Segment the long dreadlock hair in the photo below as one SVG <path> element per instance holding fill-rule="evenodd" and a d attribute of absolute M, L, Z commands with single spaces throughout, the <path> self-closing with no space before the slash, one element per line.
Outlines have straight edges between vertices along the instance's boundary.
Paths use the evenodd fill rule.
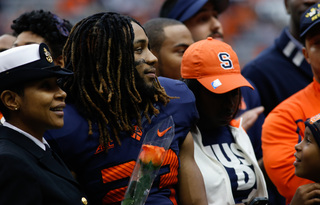
<path fill-rule="evenodd" d="M 130 17 L 111 12 L 105 12 L 96 14 L 83 19 L 74 26 L 63 50 L 63 54 L 65 63 L 75 74 L 66 80 L 63 86 L 67 93 L 69 102 L 73 103 L 82 115 L 87 119 L 89 126 L 89 135 L 92 135 L 92 123 L 96 122 L 99 129 L 100 139 L 100 144 L 106 147 L 111 140 L 112 133 L 119 145 L 121 144 L 119 137 L 120 132 L 125 131 L 131 134 L 134 132 L 133 120 L 141 129 L 141 110 L 150 123 L 150 116 L 158 114 L 159 110 L 153 106 L 154 102 L 160 102 L 166 105 L 170 100 L 164 89 L 160 84 L 157 78 L 154 82 L 155 93 L 151 99 L 143 99 L 143 108 L 141 108 L 142 97 L 136 87 L 135 76 L 137 74 L 134 62 L 134 51 L 133 46 L 134 34 L 131 22 L 134 22 L 141 26 L 137 21 Z"/>

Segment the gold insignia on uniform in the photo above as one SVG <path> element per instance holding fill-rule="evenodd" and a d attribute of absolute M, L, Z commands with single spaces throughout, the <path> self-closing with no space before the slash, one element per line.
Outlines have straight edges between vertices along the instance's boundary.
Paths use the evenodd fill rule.
<path fill-rule="evenodd" d="M 54 62 L 53 61 L 53 59 L 49 51 L 45 48 L 42 49 L 44 49 L 44 53 L 46 57 L 46 60 L 50 63 Z"/>
<path fill-rule="evenodd" d="M 88 203 L 86 198 L 84 197 L 81 198 L 82 204 L 87 205 Z"/>

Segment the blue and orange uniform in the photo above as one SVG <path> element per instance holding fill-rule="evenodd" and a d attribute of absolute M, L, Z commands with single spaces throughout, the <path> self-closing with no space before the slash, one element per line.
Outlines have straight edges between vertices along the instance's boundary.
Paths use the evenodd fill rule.
<path fill-rule="evenodd" d="M 178 204 L 177 199 L 176 188 L 178 180 L 179 158 L 179 149 L 191 127 L 197 119 L 198 115 L 193 94 L 183 82 L 166 78 L 159 77 L 159 80 L 169 96 L 180 98 L 173 99 L 165 106 L 158 103 L 156 105 L 160 112 L 157 116 L 152 116 L 150 125 L 144 117 L 142 120 L 142 129 L 136 128 L 135 133 L 131 136 L 124 132 L 119 137 L 121 141 L 121 145 L 115 142 L 110 143 L 107 148 L 99 146 L 99 134 L 97 125 L 93 123 L 92 127 L 93 131 L 93 135 L 88 135 L 89 127 L 86 119 L 80 115 L 74 106 L 69 104 L 65 109 L 65 124 L 63 128 L 58 130 L 50 130 L 44 136 L 51 146 L 64 160 L 71 170 L 76 173 L 77 178 L 88 196 L 89 203 L 98 204 L 107 204 L 120 203 L 123 198 L 125 192 L 144 138 L 146 133 L 159 122 L 171 115 L 175 124 L 175 135 L 169 150 L 157 176 L 153 184 L 148 198 L 145 204 Z M 107 153 L 105 149 L 109 149 Z"/>

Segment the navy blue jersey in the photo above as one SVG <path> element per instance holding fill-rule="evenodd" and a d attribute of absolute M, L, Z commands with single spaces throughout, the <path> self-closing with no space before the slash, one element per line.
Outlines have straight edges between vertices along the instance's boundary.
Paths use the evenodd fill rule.
<path fill-rule="evenodd" d="M 257 107 L 262 105 L 261 104 L 260 97 L 258 91 L 255 87 L 254 83 L 252 81 L 248 80 L 250 83 L 255 89 L 255 90 L 250 89 L 252 88 L 246 87 L 241 87 L 242 101 L 240 105 L 239 111 L 237 115 L 238 116 L 249 110 Z M 255 155 L 257 159 L 258 160 L 262 158 L 261 137 L 262 126 L 264 122 L 265 118 L 264 113 L 260 114 L 258 118 L 251 128 L 247 130 L 246 130 L 251 142 L 254 149 Z"/>
<path fill-rule="evenodd" d="M 88 196 L 89 203 L 96 204 L 105 204 L 118 203 L 122 200 L 142 144 L 146 132 L 159 122 L 171 115 L 175 124 L 175 136 L 157 177 L 154 182 L 147 200 L 146 204 L 177 204 L 176 188 L 178 179 L 179 157 L 179 147 L 184 140 L 191 126 L 197 120 L 198 115 L 193 94 L 183 82 L 163 78 L 159 78 L 161 85 L 167 89 L 170 96 L 175 96 L 181 98 L 171 100 L 166 106 L 160 104 L 156 105 L 160 110 L 160 114 L 151 117 L 152 121 L 150 125 L 143 117 L 142 124 L 142 131 L 137 126 L 135 133 L 131 136 L 126 133 L 121 133 L 120 137 L 121 143 L 121 147 L 116 143 L 109 143 L 107 154 L 104 147 L 99 146 L 99 136 L 97 124 L 92 123 L 93 135 L 88 135 L 89 128 L 86 119 L 81 116 L 73 105 L 68 105 L 65 109 L 65 123 L 63 129 L 46 131 L 45 138 L 51 146 L 64 160 L 71 170 L 75 172 L 78 180 L 83 187 Z"/>
<path fill-rule="evenodd" d="M 249 197 L 251 192 L 254 192 L 257 188 L 257 181 L 254 168 L 250 161 L 251 160 L 246 159 L 246 156 L 235 142 L 234 138 L 228 126 L 222 126 L 208 132 L 202 132 L 202 141 L 203 145 L 211 156 L 218 160 L 224 167 L 228 174 L 231 184 L 233 197 L 236 203 L 241 203 Z"/>

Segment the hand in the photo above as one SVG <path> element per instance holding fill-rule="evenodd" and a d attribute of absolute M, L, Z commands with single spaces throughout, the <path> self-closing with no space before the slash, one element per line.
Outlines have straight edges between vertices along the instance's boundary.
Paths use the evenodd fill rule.
<path fill-rule="evenodd" d="M 299 187 L 298 188 L 295 193 L 290 204 L 291 205 L 308 205 L 315 204 L 320 202 L 320 184 L 318 183 L 313 183 L 309 184 L 303 185 Z"/>
<path fill-rule="evenodd" d="M 260 114 L 262 114 L 264 110 L 264 108 L 263 106 L 259 106 L 259 107 L 254 108 L 245 112 L 237 118 L 243 117 L 242 123 L 242 127 L 247 131 L 251 128 L 258 118 Z"/>

